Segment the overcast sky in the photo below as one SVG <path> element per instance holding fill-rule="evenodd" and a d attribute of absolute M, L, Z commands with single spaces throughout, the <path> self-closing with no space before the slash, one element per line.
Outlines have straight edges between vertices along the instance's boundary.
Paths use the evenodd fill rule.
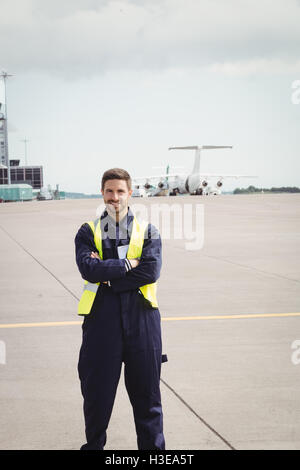
<path fill-rule="evenodd" d="M 300 186 L 300 103 L 294 99 L 296 81 L 300 79 L 300 1 L 293 0 L 0 0 L 0 68 L 14 75 L 7 83 L 10 158 L 20 158 L 24 164 L 24 136 L 28 139 L 28 163 L 44 166 L 44 182 L 53 186 L 58 183 L 61 190 L 93 193 L 98 191 L 103 171 L 114 166 L 126 168 L 134 176 L 159 173 L 154 167 L 164 165 L 185 166 L 180 171 L 189 171 L 193 165 L 193 152 L 168 152 L 168 146 L 203 145 L 234 145 L 232 150 L 204 151 L 201 166 L 202 172 L 259 175 L 257 180 L 226 180 L 224 190 L 254 184 L 260 187 L 283 186 Z M 0 88 L 0 101 L 4 102 L 2 82 Z"/>

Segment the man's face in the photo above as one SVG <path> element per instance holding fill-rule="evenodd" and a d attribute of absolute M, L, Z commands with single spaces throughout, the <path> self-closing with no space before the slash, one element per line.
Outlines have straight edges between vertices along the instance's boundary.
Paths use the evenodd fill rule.
<path fill-rule="evenodd" d="M 123 214 L 127 212 L 128 202 L 130 197 L 132 193 L 132 190 L 128 190 L 127 183 L 125 180 L 113 179 L 105 182 L 104 188 L 101 192 L 103 196 L 104 202 L 108 211 L 110 215 L 115 215 L 118 217 Z"/>

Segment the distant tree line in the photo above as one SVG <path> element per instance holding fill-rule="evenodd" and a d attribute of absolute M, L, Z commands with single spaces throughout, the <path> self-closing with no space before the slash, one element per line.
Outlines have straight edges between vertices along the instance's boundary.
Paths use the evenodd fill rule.
<path fill-rule="evenodd" d="M 257 188 L 254 186 L 250 186 L 247 188 L 236 188 L 233 192 L 233 194 L 241 194 L 258 193 L 262 193 L 260 192 L 267 193 L 281 193 L 285 192 L 290 193 L 298 193 L 300 192 L 300 188 L 296 187 L 282 187 L 274 188 L 276 187 L 268 188 Z"/>
<path fill-rule="evenodd" d="M 65 192 L 65 196 L 66 198 L 77 199 L 95 198 L 102 198 L 102 195 L 98 194 L 88 194 L 72 192 Z"/>

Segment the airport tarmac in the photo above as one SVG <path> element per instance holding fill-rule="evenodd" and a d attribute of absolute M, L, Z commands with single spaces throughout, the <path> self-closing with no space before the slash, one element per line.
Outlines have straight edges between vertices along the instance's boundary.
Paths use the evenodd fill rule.
<path fill-rule="evenodd" d="M 255 194 L 251 195 L 189 196 L 130 200 L 135 207 L 142 204 L 149 212 L 156 203 L 176 207 L 176 213 L 189 216 L 197 226 L 197 213 L 201 223 L 198 228 L 202 235 L 199 240 L 175 237 L 173 225 L 179 227 L 180 221 L 171 218 L 171 234 L 163 239 L 163 267 L 158 286 L 158 298 L 162 320 L 163 352 L 168 355 L 168 362 L 162 364 L 161 385 L 166 449 L 300 449 L 300 285 L 300 194 Z M 95 219 L 100 199 L 0 203 L 0 378 L 0 449 L 78 449 L 85 442 L 81 392 L 77 372 L 78 355 L 81 342 L 81 318 L 76 315 L 78 300 L 82 291 L 82 281 L 74 259 L 74 237 L 82 222 Z M 122 374 L 109 428 L 106 449 L 137 449 L 131 405 L 127 396 Z"/>

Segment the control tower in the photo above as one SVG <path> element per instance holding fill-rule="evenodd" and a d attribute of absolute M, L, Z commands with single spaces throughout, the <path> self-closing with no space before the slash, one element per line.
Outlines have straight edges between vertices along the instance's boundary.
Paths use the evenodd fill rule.
<path fill-rule="evenodd" d="M 2 103 L 0 103 L 0 164 L 6 166 L 4 167 L 8 167 L 8 156 L 6 151 L 7 147 L 7 124 L 5 116 L 3 112 L 2 111 Z"/>
<path fill-rule="evenodd" d="M 7 172 L 8 184 L 11 184 L 11 180 L 9 167 L 10 167 L 8 147 L 8 135 L 7 118 L 8 120 L 7 113 L 7 103 L 6 86 L 6 82 L 7 78 L 13 76 L 2 70 L 0 75 L 1 76 L 4 87 L 5 113 L 3 107 L 3 103 L 1 103 L 0 116 L 0 165 L 7 167 Z"/>

